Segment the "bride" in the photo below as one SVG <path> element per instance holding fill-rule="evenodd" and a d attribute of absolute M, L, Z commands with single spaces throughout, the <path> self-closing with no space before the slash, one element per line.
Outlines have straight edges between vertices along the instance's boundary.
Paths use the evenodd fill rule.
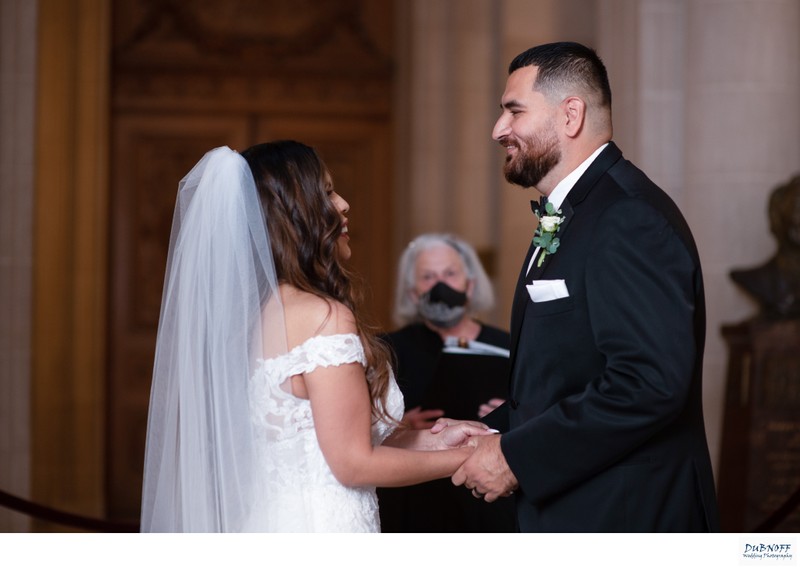
<path fill-rule="evenodd" d="M 402 397 L 389 367 L 387 349 L 360 320 L 350 274 L 342 263 L 350 257 L 346 201 L 337 193 L 325 165 L 312 148 L 292 140 L 259 144 L 239 154 L 226 147 L 210 150 L 180 183 L 173 223 L 156 348 L 147 437 L 142 505 L 141 530 L 148 532 L 278 531 L 283 532 L 380 532 L 375 486 L 402 486 L 450 476 L 471 453 L 469 437 L 489 432 L 480 423 L 460 423 L 436 433 L 398 428 L 403 410 Z"/>

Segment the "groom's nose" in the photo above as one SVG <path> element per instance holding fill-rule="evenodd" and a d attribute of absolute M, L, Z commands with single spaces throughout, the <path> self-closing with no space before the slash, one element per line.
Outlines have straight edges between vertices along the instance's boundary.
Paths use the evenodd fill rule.
<path fill-rule="evenodd" d="M 498 141 L 509 134 L 511 130 L 509 125 L 510 123 L 504 111 L 497 120 L 492 132 L 492 138 L 497 141 Z"/>

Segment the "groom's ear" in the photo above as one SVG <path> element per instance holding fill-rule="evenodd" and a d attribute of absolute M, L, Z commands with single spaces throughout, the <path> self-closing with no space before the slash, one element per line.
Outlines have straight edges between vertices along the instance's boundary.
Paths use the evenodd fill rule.
<path fill-rule="evenodd" d="M 586 104 L 580 97 L 574 96 L 570 96 L 562 101 L 561 106 L 563 112 L 564 128 L 564 134 L 570 138 L 574 138 L 578 136 L 584 127 L 586 118 Z"/>

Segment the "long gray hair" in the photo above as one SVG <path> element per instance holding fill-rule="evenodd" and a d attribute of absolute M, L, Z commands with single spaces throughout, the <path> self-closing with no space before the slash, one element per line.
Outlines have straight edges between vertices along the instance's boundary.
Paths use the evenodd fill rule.
<path fill-rule="evenodd" d="M 440 245 L 448 246 L 457 252 L 462 261 L 466 275 L 473 285 L 472 292 L 467 305 L 468 315 L 489 310 L 494 306 L 494 295 L 492 286 L 484 269 L 473 247 L 455 235 L 449 234 L 428 233 L 420 235 L 409 244 L 401 255 L 398 266 L 393 317 L 395 324 L 402 326 L 421 320 L 417 311 L 417 306 L 411 294 L 415 283 L 415 267 L 418 257 L 421 252 Z"/>

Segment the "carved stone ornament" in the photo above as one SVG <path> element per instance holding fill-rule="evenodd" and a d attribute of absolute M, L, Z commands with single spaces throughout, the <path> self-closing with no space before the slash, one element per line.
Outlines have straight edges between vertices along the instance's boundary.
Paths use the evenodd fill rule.
<path fill-rule="evenodd" d="M 774 190 L 769 200 L 769 212 L 770 228 L 778 243 L 778 249 L 775 255 L 764 264 L 755 268 L 733 270 L 730 274 L 733 281 L 747 292 L 760 304 L 761 316 L 771 319 L 788 319 L 800 318 L 800 174 Z"/>

